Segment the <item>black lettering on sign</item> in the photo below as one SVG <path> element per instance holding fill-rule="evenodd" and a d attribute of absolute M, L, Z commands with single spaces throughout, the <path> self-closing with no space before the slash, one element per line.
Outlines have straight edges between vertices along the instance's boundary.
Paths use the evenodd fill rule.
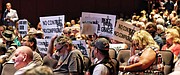
<path fill-rule="evenodd" d="M 25 31 L 19 31 L 20 34 L 27 34 L 27 32 Z"/>
<path fill-rule="evenodd" d="M 115 31 L 114 34 L 119 37 L 122 38 L 123 38 L 130 41 L 131 42 L 132 41 L 131 37 L 122 33 Z"/>
<path fill-rule="evenodd" d="M 45 36 L 45 39 L 50 39 L 52 37 L 50 36 Z"/>
<path fill-rule="evenodd" d="M 20 28 L 19 26 L 20 30 L 24 30 L 24 26 L 20 26 Z"/>
<path fill-rule="evenodd" d="M 127 27 L 123 25 L 119 24 L 118 28 L 124 31 L 129 32 L 129 36 L 130 34 L 132 36 L 135 32 L 135 30 Z"/>
<path fill-rule="evenodd" d="M 60 16 L 57 20 L 48 20 L 42 21 L 43 25 L 57 25 L 59 27 L 63 27 L 62 20 L 61 18 L 60 20 Z"/>
<path fill-rule="evenodd" d="M 48 42 L 46 41 L 44 42 L 38 42 L 38 45 L 45 45 L 45 47 L 48 47 Z"/>
<path fill-rule="evenodd" d="M 63 30 L 62 26 L 61 28 L 53 28 L 49 29 L 51 28 L 43 29 L 44 33 L 58 33 L 62 32 L 62 28 Z"/>
<path fill-rule="evenodd" d="M 107 18 L 102 18 L 102 24 L 103 24 L 101 28 L 102 33 L 103 32 L 106 32 L 112 34 L 113 33 L 112 30 L 113 32 L 113 27 L 111 21 L 111 20 L 108 15 Z"/>
<path fill-rule="evenodd" d="M 41 52 L 42 51 L 47 51 L 47 48 L 39 48 Z"/>

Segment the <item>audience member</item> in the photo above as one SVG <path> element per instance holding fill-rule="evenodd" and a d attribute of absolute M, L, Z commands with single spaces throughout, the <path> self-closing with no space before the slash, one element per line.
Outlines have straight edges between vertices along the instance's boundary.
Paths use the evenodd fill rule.
<path fill-rule="evenodd" d="M 150 22 L 148 23 L 147 23 L 146 27 L 146 31 L 150 33 L 153 38 L 157 43 L 160 47 L 160 50 L 164 44 L 164 43 L 161 37 L 156 34 L 157 30 L 157 26 L 151 22 Z"/>
<path fill-rule="evenodd" d="M 22 46 L 26 46 L 30 47 L 33 51 L 33 62 L 38 65 L 42 65 L 43 62 L 42 59 L 41 55 L 38 53 L 40 53 L 38 49 L 37 48 L 37 42 L 34 36 L 32 35 L 25 35 L 22 40 L 21 43 Z"/>
<path fill-rule="evenodd" d="M 81 59 L 79 57 L 76 53 L 72 51 L 72 42 L 70 38 L 65 36 L 54 36 L 51 40 L 51 41 L 48 47 L 48 51 L 47 54 L 49 58 L 52 58 L 58 61 L 57 65 L 56 66 L 53 70 L 55 75 L 63 74 L 72 75 L 70 74 L 75 75 L 81 75 L 83 74 L 82 69 L 81 67 L 80 69 L 80 65 L 82 68 L 82 64 L 84 64 L 80 62 Z M 55 45 L 56 51 L 55 53 L 53 52 L 54 48 L 54 44 Z"/>
<path fill-rule="evenodd" d="M 170 14 L 174 9 L 174 2 L 170 0 L 166 0 L 168 1 L 164 3 L 163 8 L 164 6 L 166 11 L 167 9 Z"/>
<path fill-rule="evenodd" d="M 0 38 L 4 38 L 2 36 L 2 32 L 6 31 L 5 30 L 5 27 L 4 26 L 0 26 Z"/>
<path fill-rule="evenodd" d="M 139 30 L 141 31 L 136 31 L 133 36 L 132 39 L 132 48 L 134 48 L 130 51 L 133 53 L 131 53 L 132 55 L 128 61 L 128 65 L 126 66 L 120 66 L 119 69 L 122 73 L 123 72 L 133 74 L 138 74 L 142 75 L 151 74 L 156 74 L 161 75 L 163 70 L 163 65 L 158 65 L 161 64 L 162 64 L 162 62 L 158 62 L 157 64 L 158 59 L 159 61 L 163 61 L 159 59 L 163 59 L 158 57 L 157 57 L 159 53 L 158 54 L 159 48 L 159 47 L 155 41 L 154 40 L 152 36 L 147 32 L 143 30 Z M 136 54 L 135 55 L 135 50 L 138 50 L 136 49 L 140 50 L 140 52 Z"/>
<path fill-rule="evenodd" d="M 174 63 L 178 60 L 178 56 L 180 53 L 180 45 L 179 32 L 178 33 L 177 29 L 174 29 L 170 28 L 165 31 L 166 39 L 166 43 L 162 48 L 162 50 L 169 50 L 173 52 L 174 56 Z"/>
<path fill-rule="evenodd" d="M 54 75 L 52 69 L 50 67 L 44 66 L 39 66 L 37 67 L 36 67 L 32 69 L 26 71 L 23 75 Z"/>
<path fill-rule="evenodd" d="M 15 42 L 15 36 L 13 32 L 9 30 L 5 30 L 5 31 L 1 33 L 3 37 L 3 41 L 6 45 L 6 48 L 8 48 L 12 45 L 11 44 L 15 43 L 17 46 L 18 42 Z"/>
<path fill-rule="evenodd" d="M 23 75 L 23 73 L 30 69 L 34 68 L 34 67 L 37 65 L 33 63 L 33 54 L 32 49 L 26 46 L 22 46 L 18 48 L 15 52 L 15 56 L 12 58 L 14 62 L 14 66 L 17 71 L 16 71 L 14 75 Z"/>
<path fill-rule="evenodd" d="M 112 74 L 113 75 L 117 75 L 117 71 L 116 68 L 117 68 L 110 58 L 109 55 L 109 41 L 107 39 L 103 38 L 99 38 L 96 40 L 95 41 L 93 45 L 94 45 L 94 54 L 96 58 L 94 62 L 94 63 L 95 64 L 90 67 L 88 72 L 86 72 L 86 75 L 108 75 Z"/>

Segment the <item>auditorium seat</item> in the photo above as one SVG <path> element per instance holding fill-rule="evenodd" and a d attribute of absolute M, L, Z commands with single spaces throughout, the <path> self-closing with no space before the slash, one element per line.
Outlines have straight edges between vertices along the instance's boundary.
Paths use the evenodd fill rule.
<path fill-rule="evenodd" d="M 5 63 L 3 67 L 1 75 L 14 75 L 14 74 L 16 71 L 15 67 L 14 69 L 14 64 L 12 63 Z"/>
<path fill-rule="evenodd" d="M 164 67 L 164 74 L 166 75 L 172 72 L 172 70 L 174 66 L 173 62 L 174 60 L 174 55 L 171 51 L 167 50 L 164 50 L 159 52 L 163 55 L 162 56 L 165 66 Z"/>
<path fill-rule="evenodd" d="M 56 67 L 58 61 L 50 58 L 47 56 L 46 55 L 43 59 L 43 65 L 53 68 Z"/>
<path fill-rule="evenodd" d="M 172 52 L 167 50 L 164 50 L 159 52 L 162 54 L 163 61 L 165 66 L 164 67 L 164 75 L 166 75 L 172 72 L 173 66 L 173 64 L 174 56 Z M 122 66 L 127 65 L 128 61 L 128 60 L 130 57 L 130 50 L 120 50 L 117 56 L 117 57 L 118 62 L 119 60 L 120 66 L 124 65 Z M 136 50 L 136 53 L 140 51 L 138 50 Z"/>
<path fill-rule="evenodd" d="M 109 50 L 109 54 L 110 58 L 116 59 L 117 55 L 116 51 L 114 49 L 110 48 Z"/>

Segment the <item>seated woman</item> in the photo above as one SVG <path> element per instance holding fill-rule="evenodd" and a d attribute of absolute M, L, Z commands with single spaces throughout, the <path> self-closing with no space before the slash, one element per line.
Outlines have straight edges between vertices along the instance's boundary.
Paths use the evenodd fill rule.
<path fill-rule="evenodd" d="M 179 31 L 178 33 L 177 29 L 174 29 L 170 28 L 165 31 L 166 39 L 166 43 L 162 48 L 162 50 L 169 50 L 173 52 L 174 56 L 174 63 L 178 60 L 178 56 L 180 52 L 180 44 Z"/>
<path fill-rule="evenodd" d="M 159 51 L 159 47 L 152 37 L 148 32 L 144 30 L 139 30 L 141 31 L 136 31 L 133 36 L 132 39 L 132 51 L 131 56 L 128 61 L 128 65 L 126 66 L 120 66 L 119 69 L 120 71 L 125 73 L 140 74 L 144 75 L 149 74 L 154 74 L 155 72 L 159 74 L 162 73 L 163 69 L 163 65 L 158 65 L 162 63 L 163 62 L 158 62 L 158 63 L 155 61 L 162 60 L 162 57 L 160 60 L 158 56 L 161 55 L 157 52 Z M 138 50 L 136 49 L 140 50 L 140 52 L 136 54 L 135 55 L 135 50 Z"/>

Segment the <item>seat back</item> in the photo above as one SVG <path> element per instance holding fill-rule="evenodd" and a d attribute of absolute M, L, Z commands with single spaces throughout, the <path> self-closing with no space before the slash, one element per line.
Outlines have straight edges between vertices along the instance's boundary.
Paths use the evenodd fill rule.
<path fill-rule="evenodd" d="M 14 69 L 14 64 L 12 63 L 6 63 L 3 67 L 1 75 L 14 75 L 14 74 L 16 71 L 15 67 Z"/>
<path fill-rule="evenodd" d="M 89 57 L 85 56 L 84 56 L 83 60 L 84 64 L 84 69 L 86 72 L 91 65 L 91 61 Z"/>
<path fill-rule="evenodd" d="M 110 58 L 116 59 L 117 55 L 116 51 L 114 49 L 110 48 L 109 50 L 109 54 Z"/>
<path fill-rule="evenodd" d="M 130 57 L 130 50 L 121 50 L 118 52 L 117 59 L 118 60 L 120 65 L 123 66 L 127 65 L 128 61 L 128 60 Z M 135 51 L 136 53 L 140 51 L 138 50 Z"/>
<path fill-rule="evenodd" d="M 173 62 L 174 58 L 174 55 L 171 51 L 167 50 L 163 50 L 159 52 L 162 54 L 163 61 L 165 65 L 164 66 L 164 74 L 166 75 L 172 72 L 173 66 L 174 66 Z"/>
<path fill-rule="evenodd" d="M 164 74 L 166 75 L 170 73 L 171 71 L 172 73 L 173 64 L 174 56 L 172 52 L 167 50 L 164 50 L 159 52 L 163 55 L 162 56 L 164 64 Z M 119 60 L 120 66 L 123 66 L 127 65 L 128 61 L 128 60 L 130 57 L 130 50 L 120 50 L 117 57 L 118 62 Z M 138 50 L 136 50 L 136 53 L 140 51 Z"/>

